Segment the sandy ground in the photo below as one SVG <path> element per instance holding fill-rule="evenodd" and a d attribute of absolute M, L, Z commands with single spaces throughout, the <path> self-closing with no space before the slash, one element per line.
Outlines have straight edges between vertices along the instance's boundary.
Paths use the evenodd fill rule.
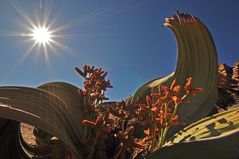
<path fill-rule="evenodd" d="M 36 143 L 36 139 L 34 135 L 33 136 L 33 131 L 34 127 L 30 125 L 23 123 L 21 123 L 21 132 L 23 137 L 26 142 L 32 145 L 35 145 Z M 71 153 L 63 158 L 64 159 L 76 159 L 75 155 L 71 152 Z"/>
<path fill-rule="evenodd" d="M 33 134 L 33 128 L 35 128 L 30 125 L 23 123 L 21 123 L 21 131 L 22 135 L 26 142 L 32 145 L 35 145 L 36 144 L 35 140 L 36 140 L 35 136 Z"/>

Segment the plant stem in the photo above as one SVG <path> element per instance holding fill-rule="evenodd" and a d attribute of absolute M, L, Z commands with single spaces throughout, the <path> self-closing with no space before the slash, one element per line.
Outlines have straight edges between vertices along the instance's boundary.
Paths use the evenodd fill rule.
<path fill-rule="evenodd" d="M 93 157 L 95 146 L 98 140 L 99 136 L 99 132 L 97 131 L 96 130 L 96 135 L 95 139 L 91 148 L 90 155 L 90 157 L 88 158 L 93 159 Z"/>
<path fill-rule="evenodd" d="M 83 129 L 83 137 L 86 138 L 87 138 L 87 126 L 84 126 Z M 84 95 L 84 99 L 82 100 L 84 100 L 83 111 L 86 109 L 87 109 L 87 99 Z M 87 119 L 87 113 L 83 116 L 85 116 L 84 119 Z"/>
<path fill-rule="evenodd" d="M 159 147 L 161 148 L 164 144 L 165 140 L 169 127 L 170 126 L 166 126 L 163 130 L 162 128 L 161 135 L 159 143 Z M 173 118 L 176 114 L 178 109 L 179 104 L 177 103 L 175 103 L 175 105 L 173 113 Z M 166 116 L 164 116 L 166 120 L 167 110 L 167 103 L 165 106 L 165 114 L 164 115 Z M 187 96 L 188 95 L 184 95 L 182 98 L 182 100 L 186 98 Z"/>
<path fill-rule="evenodd" d="M 121 127 L 122 125 L 122 132 L 126 131 L 125 130 L 125 120 L 123 118 L 122 123 Z"/>
<path fill-rule="evenodd" d="M 164 128 L 162 136 L 162 139 L 160 143 L 160 149 L 164 144 L 165 140 L 168 130 L 169 126 L 166 126 L 166 128 Z"/>
<path fill-rule="evenodd" d="M 149 131 L 153 132 L 152 143 L 151 147 L 152 149 L 153 150 L 155 146 L 155 136 L 156 132 L 155 134 L 156 130 L 155 131 L 156 127 L 156 123 L 154 113 L 152 113 L 153 122 L 152 120 L 153 124 L 152 130 Z"/>
<path fill-rule="evenodd" d="M 177 102 L 176 104 L 175 102 L 175 107 L 173 112 L 173 116 L 175 116 L 177 112 L 178 106 Z"/>
<path fill-rule="evenodd" d="M 162 131 L 163 131 L 162 136 L 160 143 L 160 147 L 162 147 L 164 143 L 165 138 L 167 131 L 167 127 L 168 126 L 164 127 Z M 167 122 L 166 120 L 167 118 L 167 112 L 168 104 L 165 103 L 165 107 L 164 118 L 165 122 Z M 165 124 L 166 124 L 166 123 L 165 123 Z"/>
<path fill-rule="evenodd" d="M 161 144 L 163 136 L 163 133 L 164 129 L 162 128 L 160 128 L 160 132 L 159 143 L 158 144 L 159 148 L 161 148 Z"/>
<path fill-rule="evenodd" d="M 119 150 L 113 158 L 114 159 L 118 159 L 121 153 L 123 148 L 121 144 L 119 146 Z"/>
<path fill-rule="evenodd" d="M 163 127 L 160 132 L 161 132 L 160 136 L 159 147 L 161 148 L 164 144 L 165 140 L 168 130 L 168 126 L 164 127 Z M 166 121 L 167 115 L 168 103 L 165 103 L 164 106 L 165 107 L 164 118 L 165 122 L 168 122 Z"/>

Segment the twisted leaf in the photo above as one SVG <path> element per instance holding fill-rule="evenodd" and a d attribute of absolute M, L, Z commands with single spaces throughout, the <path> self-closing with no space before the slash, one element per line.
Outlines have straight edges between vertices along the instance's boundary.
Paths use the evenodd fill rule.
<path fill-rule="evenodd" d="M 150 155 L 149 158 L 179 159 L 188 158 L 192 158 L 199 159 L 203 158 L 212 159 L 235 159 L 239 157 L 239 104 L 233 108 L 221 113 L 203 119 L 197 122 L 192 124 L 176 134 L 168 140 L 168 144 L 167 142 L 162 149 L 157 150 Z"/>
<path fill-rule="evenodd" d="M 131 99 L 136 99 L 138 98 L 142 101 L 144 101 L 146 95 L 150 93 L 151 88 L 157 87 L 160 84 L 169 86 L 174 78 L 180 85 L 184 85 L 188 77 L 192 77 L 193 81 L 193 87 L 199 87 L 204 88 L 204 92 L 198 94 L 194 97 L 189 98 L 191 102 L 188 104 L 182 104 L 179 109 L 178 113 L 181 121 L 188 124 L 198 120 L 207 115 L 211 110 L 213 106 L 217 99 L 218 94 L 217 89 L 217 55 L 216 48 L 214 42 L 210 33 L 206 27 L 199 19 L 194 16 L 187 14 L 178 14 L 170 18 L 166 18 L 166 21 L 164 25 L 170 28 L 174 34 L 176 38 L 178 47 L 178 57 L 177 64 L 175 72 L 163 78 L 159 78 L 148 82 L 139 88 L 135 93 Z"/>
<path fill-rule="evenodd" d="M 69 84 L 65 83 L 52 83 L 50 84 L 46 84 L 41 87 L 47 90 L 52 89 L 49 92 L 42 89 L 31 88 L 23 87 L 0 87 L 0 117 L 3 118 L 10 119 L 26 123 L 32 125 L 45 131 L 50 134 L 56 136 L 67 145 L 74 151 L 78 158 L 84 158 L 84 151 L 80 141 L 81 134 L 80 124 L 78 123 L 81 119 L 79 107 L 76 106 L 81 103 L 83 99 L 77 98 L 77 88 Z M 54 92 L 54 89 L 58 89 L 59 90 Z M 70 100 L 66 100 L 67 97 Z M 62 89 L 63 91 L 59 91 Z"/>

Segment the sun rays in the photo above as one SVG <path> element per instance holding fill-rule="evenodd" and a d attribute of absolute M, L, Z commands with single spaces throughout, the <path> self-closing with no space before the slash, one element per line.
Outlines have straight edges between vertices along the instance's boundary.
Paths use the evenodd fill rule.
<path fill-rule="evenodd" d="M 27 43 L 28 47 L 25 54 L 23 55 L 23 59 L 27 57 L 28 55 L 34 53 L 39 59 L 39 57 L 43 57 L 45 62 L 50 65 L 50 54 L 56 54 L 60 52 L 59 50 L 66 50 L 68 47 L 63 44 L 63 40 L 61 39 L 65 39 L 68 35 L 63 34 L 64 29 L 61 29 L 63 25 L 59 25 L 57 26 L 54 24 L 55 20 L 54 18 L 50 18 L 51 14 L 51 10 L 53 1 L 52 0 L 48 1 L 44 1 L 44 4 L 41 0 L 40 2 L 39 0 L 40 4 L 36 10 L 34 10 L 38 12 L 34 15 L 33 14 L 27 12 L 18 1 L 11 0 L 10 3 L 21 16 L 23 19 L 20 23 L 19 25 L 22 29 L 22 31 L 20 32 L 11 33 L 11 36 L 19 37 L 23 37 L 22 41 L 23 43 Z"/>
<path fill-rule="evenodd" d="M 32 7 L 27 7 L 22 3 L 16 0 L 9 0 L 10 4 L 21 17 L 18 21 L 17 25 L 20 26 L 14 31 L 8 32 L 2 36 L 18 37 L 22 40 L 17 41 L 25 45 L 26 49 L 22 56 L 17 63 L 22 63 L 24 59 L 30 56 L 30 55 L 35 57 L 39 60 L 43 59 L 47 64 L 51 65 L 51 59 L 55 56 L 59 57 L 60 54 L 66 53 L 75 58 L 79 59 L 79 61 L 91 61 L 96 60 L 86 54 L 84 54 L 78 50 L 76 51 L 69 46 L 69 40 L 82 38 L 89 37 L 99 36 L 105 37 L 115 35 L 117 36 L 117 33 L 103 33 L 96 32 L 79 31 L 78 28 L 83 25 L 88 25 L 107 18 L 115 15 L 120 14 L 135 7 L 135 3 L 128 5 L 128 3 L 110 3 L 107 5 L 102 7 L 94 8 L 90 11 L 81 15 L 77 15 L 77 17 L 68 21 L 61 20 L 59 16 L 56 17 L 52 16 L 53 4 L 53 0 L 42 0 L 36 1 L 30 5 Z M 77 30 L 74 28 L 75 33 L 69 33 L 69 31 L 72 31 L 74 26 L 78 26 Z"/>

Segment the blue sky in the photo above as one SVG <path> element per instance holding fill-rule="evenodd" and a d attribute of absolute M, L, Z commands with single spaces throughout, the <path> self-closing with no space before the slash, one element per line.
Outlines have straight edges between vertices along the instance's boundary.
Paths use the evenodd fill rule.
<path fill-rule="evenodd" d="M 50 4 L 48 0 L 27 0 L 13 1 L 1 0 L 0 5 L 0 75 L 0 85 L 18 85 L 35 87 L 46 82 L 57 81 L 65 81 L 81 87 L 82 79 L 74 70 L 76 66 L 81 67 L 86 64 L 102 67 L 109 72 L 108 76 L 114 88 L 109 90 L 107 93 L 111 100 L 118 100 L 126 98 L 131 94 L 141 85 L 149 80 L 167 75 L 173 72 L 176 64 L 177 48 L 175 39 L 171 31 L 167 28 L 162 26 L 165 18 L 174 15 L 176 7 L 182 12 L 190 13 L 200 18 L 208 27 L 214 38 L 218 52 L 219 63 L 225 63 L 232 65 L 237 60 L 239 60 L 239 29 L 238 11 L 239 1 L 235 0 L 170 0 L 117 0 L 113 1 L 109 0 L 94 0 L 90 1 L 76 0 L 53 0 L 49 19 L 49 23 L 53 22 L 52 29 L 63 26 L 69 26 L 57 33 L 65 36 L 56 40 L 69 48 L 56 47 L 56 52 L 50 50 L 48 53 L 49 59 L 46 63 L 42 49 L 38 52 L 35 48 L 25 57 L 27 51 L 32 45 L 34 41 L 26 42 L 30 37 L 16 36 L 20 33 L 25 33 L 27 22 L 14 6 L 23 11 L 34 21 L 44 13 L 43 9 Z"/>

